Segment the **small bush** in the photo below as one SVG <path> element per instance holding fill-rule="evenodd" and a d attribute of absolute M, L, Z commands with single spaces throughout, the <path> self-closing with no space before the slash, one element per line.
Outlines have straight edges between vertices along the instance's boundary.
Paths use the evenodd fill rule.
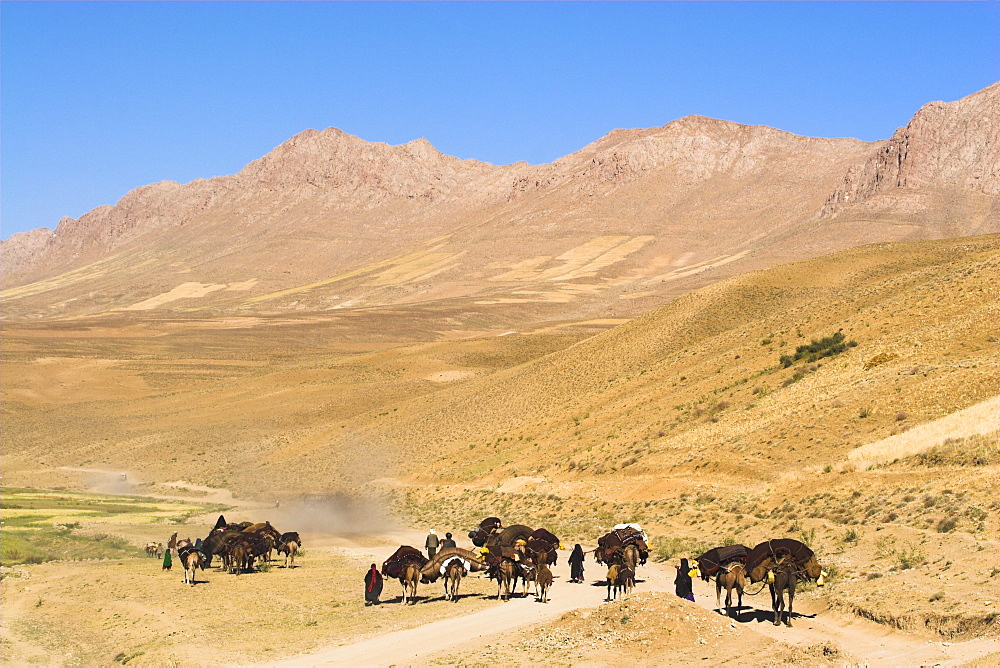
<path fill-rule="evenodd" d="M 844 535 L 842 537 L 842 541 L 846 543 L 856 543 L 860 537 L 858 532 L 853 528 L 848 528 Z"/>
<path fill-rule="evenodd" d="M 935 602 L 943 599 L 945 595 L 944 591 L 939 591 L 929 597 L 928 602 Z"/>
<path fill-rule="evenodd" d="M 797 361 L 802 360 L 811 363 L 823 358 L 830 357 L 841 353 L 850 348 L 858 345 L 856 341 L 845 342 L 843 333 L 838 331 L 831 336 L 818 340 L 814 339 L 809 344 L 796 347 L 795 355 L 783 355 L 778 359 L 782 365 L 787 368 Z"/>
<path fill-rule="evenodd" d="M 936 527 L 936 531 L 939 533 L 948 533 L 954 530 L 958 522 L 953 518 L 947 517 L 939 521 Z"/>
<path fill-rule="evenodd" d="M 903 549 L 897 550 L 896 555 L 897 566 L 900 570 L 904 570 L 916 567 L 924 563 L 925 559 L 925 555 L 919 547 L 910 543 Z"/>

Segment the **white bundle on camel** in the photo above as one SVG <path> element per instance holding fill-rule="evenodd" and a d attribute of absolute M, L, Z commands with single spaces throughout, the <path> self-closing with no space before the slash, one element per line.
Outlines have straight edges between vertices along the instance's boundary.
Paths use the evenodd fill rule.
<path fill-rule="evenodd" d="M 447 562 L 455 558 L 461 559 L 467 571 L 472 572 L 482 571 L 486 569 L 486 564 L 481 555 L 469 550 L 457 548 L 446 548 L 437 554 L 422 567 L 421 574 L 426 582 L 433 582 L 445 573 Z"/>

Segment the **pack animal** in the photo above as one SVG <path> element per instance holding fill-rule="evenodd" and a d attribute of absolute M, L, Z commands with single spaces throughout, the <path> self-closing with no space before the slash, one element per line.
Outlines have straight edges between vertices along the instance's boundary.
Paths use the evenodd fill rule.
<path fill-rule="evenodd" d="M 299 536 L 297 532 L 290 532 L 282 534 L 277 544 L 276 548 L 277 554 L 284 554 L 285 558 L 284 564 L 285 568 L 295 568 L 295 558 L 299 551 L 301 544 Z M 289 567 L 289 560 L 291 565 Z"/>
<path fill-rule="evenodd" d="M 204 569 L 201 553 L 197 550 L 193 549 L 188 549 L 181 552 L 180 557 L 184 570 L 184 583 L 189 584 L 193 586 L 196 582 L 195 578 L 198 568 Z"/>
<path fill-rule="evenodd" d="M 517 573 L 517 567 L 513 560 L 504 558 L 494 567 L 492 575 L 497 579 L 498 589 L 497 599 L 507 601 L 509 600 Z"/>
<path fill-rule="evenodd" d="M 625 595 L 630 594 L 635 585 L 635 572 L 627 566 L 622 565 L 619 570 L 615 583 L 615 590 L 616 596 L 620 594 Z"/>
<path fill-rule="evenodd" d="M 553 575 L 547 564 L 541 562 L 537 567 L 535 582 L 536 592 L 536 598 L 539 602 L 548 603 L 548 591 L 553 582 Z"/>
<path fill-rule="evenodd" d="M 457 602 L 459 589 L 462 578 L 468 573 L 461 559 L 455 558 L 448 562 L 444 575 L 444 579 L 445 599 L 453 602 Z"/>
<path fill-rule="evenodd" d="M 717 608 L 721 611 L 721 592 L 724 587 L 726 591 L 725 607 L 727 616 L 734 617 L 732 606 L 732 592 L 735 587 L 738 597 L 736 612 L 742 607 L 742 598 L 746 585 L 746 574 L 744 565 L 739 562 L 732 562 L 720 569 L 716 575 Z"/>
<path fill-rule="evenodd" d="M 410 562 L 401 570 L 399 578 L 403 592 L 403 605 L 407 604 L 409 594 L 410 604 L 416 604 L 417 587 L 421 578 L 421 566 L 415 562 Z"/>

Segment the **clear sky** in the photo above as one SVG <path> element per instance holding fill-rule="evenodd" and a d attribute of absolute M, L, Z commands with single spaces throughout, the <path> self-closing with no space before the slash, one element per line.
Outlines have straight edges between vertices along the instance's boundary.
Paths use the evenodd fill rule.
<path fill-rule="evenodd" d="M 517 161 L 548 162 L 578 149 L 615 128 L 660 126 L 689 113 L 773 127 L 804 135 L 886 139 L 927 101 L 960 99 L 1000 79 L 1000 2 L 602 3 L 50 2 L 5 2 L 0 3 L 1 236 L 37 227 L 54 227 L 61 216 L 78 217 L 96 206 L 114 203 L 131 188 L 166 179 L 182 181 L 233 173 L 301 130 L 334 126 L 368 140 L 398 144 L 423 136 L 444 153 L 502 164 Z"/>

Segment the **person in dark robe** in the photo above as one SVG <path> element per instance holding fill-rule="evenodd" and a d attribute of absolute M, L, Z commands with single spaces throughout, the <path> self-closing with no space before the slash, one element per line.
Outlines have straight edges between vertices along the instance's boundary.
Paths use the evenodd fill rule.
<path fill-rule="evenodd" d="M 224 515 L 220 515 L 215 525 L 213 530 L 224 529 L 227 525 Z"/>
<path fill-rule="evenodd" d="M 383 586 L 383 580 L 382 576 L 378 570 L 376 564 L 372 563 L 370 569 L 366 574 L 364 579 L 365 585 L 365 606 L 374 605 L 378 605 Z"/>
<path fill-rule="evenodd" d="M 440 543 L 440 549 L 443 550 L 447 548 L 456 548 L 457 546 L 456 542 L 453 540 L 452 533 L 446 531 L 445 538 Z"/>
<path fill-rule="evenodd" d="M 682 558 L 680 562 L 674 582 L 675 586 L 675 592 L 677 596 L 693 602 L 695 600 L 693 592 L 692 578 L 689 572 L 691 570 L 689 564 L 688 559 Z"/>
<path fill-rule="evenodd" d="M 585 554 L 580 544 L 576 544 L 568 560 L 571 567 L 571 582 L 584 582 L 584 568 L 583 564 L 585 559 Z"/>
<path fill-rule="evenodd" d="M 170 550 L 168 549 L 164 551 L 164 557 L 162 565 L 162 571 L 170 571 L 172 566 L 172 562 Z"/>

